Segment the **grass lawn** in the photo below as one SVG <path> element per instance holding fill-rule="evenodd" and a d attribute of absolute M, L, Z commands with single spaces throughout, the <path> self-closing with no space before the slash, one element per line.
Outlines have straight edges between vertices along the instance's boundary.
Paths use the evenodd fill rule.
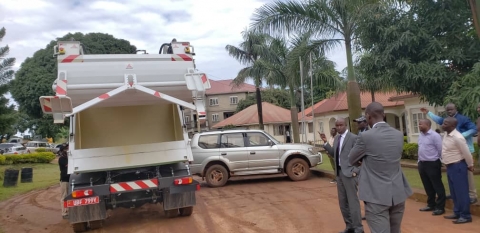
<path fill-rule="evenodd" d="M 402 168 L 402 169 L 411 187 L 423 190 L 424 188 L 422 183 L 417 169 L 411 168 L 404 168 L 406 167 Z M 329 159 L 327 155 L 323 155 L 323 164 L 322 164 L 316 167 L 323 170 L 332 171 L 333 171 L 333 169 L 330 163 Z M 442 173 L 442 178 L 447 194 L 450 194 L 449 190 L 446 172 Z M 477 190 L 480 189 L 480 175 L 475 175 L 475 182 Z"/>
<path fill-rule="evenodd" d="M 4 165 L 0 165 L 0 201 L 3 201 L 12 197 L 16 195 L 22 194 L 37 189 L 45 188 L 50 186 L 59 182 L 59 174 L 60 172 L 57 164 L 49 163 L 51 164 L 26 164 Z M 7 188 L 3 187 L 3 181 L 4 173 L 6 168 L 14 168 L 20 170 L 19 175 L 19 179 L 16 187 L 11 187 Z M 33 167 L 33 183 L 21 183 L 20 180 L 21 167 Z"/>

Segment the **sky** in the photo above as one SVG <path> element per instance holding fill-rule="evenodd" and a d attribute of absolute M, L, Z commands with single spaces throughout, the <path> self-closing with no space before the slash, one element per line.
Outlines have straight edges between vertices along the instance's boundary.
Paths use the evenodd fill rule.
<path fill-rule="evenodd" d="M 80 32 L 84 33 L 95 32 L 107 33 L 119 38 L 128 40 L 139 49 L 146 49 L 148 53 L 157 53 L 161 44 L 170 42 L 173 37 L 180 41 L 188 41 L 195 47 L 197 68 L 201 71 L 206 73 L 210 79 L 218 80 L 223 79 L 233 79 L 242 67 L 237 61 L 229 56 L 225 50 L 226 45 L 237 45 L 242 41 L 241 32 L 250 25 L 252 15 L 255 9 L 274 0 L 248 0 L 236 1 L 214 0 L 124 0 L 109 1 L 91 0 L 1 0 L 0 5 L 0 27 L 5 27 L 7 32 L 0 46 L 9 45 L 10 49 L 9 57 L 15 57 L 17 61 L 13 69 L 18 70 L 25 58 L 33 56 L 34 52 L 45 47 L 51 41 L 68 33 Z M 330 52 L 327 57 L 336 63 L 336 70 L 341 71 L 346 65 L 345 51 L 343 47 Z"/>

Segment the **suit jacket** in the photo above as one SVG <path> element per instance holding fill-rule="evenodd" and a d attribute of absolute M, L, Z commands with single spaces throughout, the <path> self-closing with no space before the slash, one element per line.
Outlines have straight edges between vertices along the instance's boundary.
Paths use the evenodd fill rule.
<path fill-rule="evenodd" d="M 400 162 L 403 149 L 403 134 L 386 123 L 382 122 L 377 124 L 371 129 L 360 134 L 357 138 L 356 144 L 350 152 L 349 157 L 350 164 L 357 164 L 358 161 L 362 161 L 361 167 L 362 170 L 359 176 L 359 199 L 368 202 L 388 206 L 396 205 L 405 201 L 413 193 L 402 171 Z"/>
<path fill-rule="evenodd" d="M 339 156 L 336 154 L 338 142 L 339 139 L 340 141 L 340 135 L 336 135 L 334 139 L 333 146 L 328 143 L 324 146 L 325 150 L 329 153 L 327 154 L 333 155 L 335 162 L 335 164 L 337 160 L 335 157 L 340 156 L 340 165 L 342 173 L 347 177 L 352 177 L 353 172 L 357 173 L 358 175 L 360 169 L 358 167 L 349 165 L 349 161 L 348 157 L 350 150 L 354 147 L 357 136 L 351 132 L 347 132 L 343 142 L 341 151 Z M 337 174 L 337 166 L 335 166 L 335 174 Z M 403 136 L 402 139 L 403 141 Z"/>

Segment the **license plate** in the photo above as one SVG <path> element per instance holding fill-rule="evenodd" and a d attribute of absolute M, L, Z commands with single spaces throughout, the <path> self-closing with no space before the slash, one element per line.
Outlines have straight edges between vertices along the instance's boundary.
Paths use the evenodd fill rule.
<path fill-rule="evenodd" d="M 81 199 L 67 200 L 67 205 L 65 206 L 70 207 L 81 206 L 85 205 L 98 204 L 99 202 L 99 197 L 97 196 L 93 197 L 83 198 Z"/>

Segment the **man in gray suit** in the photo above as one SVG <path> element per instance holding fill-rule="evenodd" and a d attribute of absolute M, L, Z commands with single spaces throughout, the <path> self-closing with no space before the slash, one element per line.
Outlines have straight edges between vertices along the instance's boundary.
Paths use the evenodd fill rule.
<path fill-rule="evenodd" d="M 371 129 L 357 136 L 357 140 L 355 145 L 350 152 L 349 157 L 350 164 L 358 165 L 361 164 L 361 173 L 359 177 L 359 198 L 364 201 L 365 205 L 366 219 L 372 233 L 388 232 L 391 233 L 400 233 L 402 219 L 404 212 L 406 199 L 413 193 L 402 171 L 400 161 L 402 154 L 404 140 L 401 132 L 393 128 L 383 121 L 385 115 L 383 106 L 377 102 L 373 102 L 367 106 L 365 113 L 366 117 Z"/>
<path fill-rule="evenodd" d="M 341 233 L 364 233 L 363 228 L 360 209 L 360 203 L 357 194 L 358 188 L 357 187 L 358 182 L 357 177 L 359 171 L 359 167 L 351 166 L 349 164 L 348 154 L 353 147 L 357 136 L 351 133 L 347 130 L 346 121 L 344 118 L 338 118 L 336 122 L 337 135 L 334 139 L 333 145 L 329 144 L 324 134 L 321 136 L 324 143 L 324 148 L 330 155 L 334 155 L 335 163 L 335 171 L 337 179 L 337 187 L 340 209 L 346 225 L 346 229 Z"/>

